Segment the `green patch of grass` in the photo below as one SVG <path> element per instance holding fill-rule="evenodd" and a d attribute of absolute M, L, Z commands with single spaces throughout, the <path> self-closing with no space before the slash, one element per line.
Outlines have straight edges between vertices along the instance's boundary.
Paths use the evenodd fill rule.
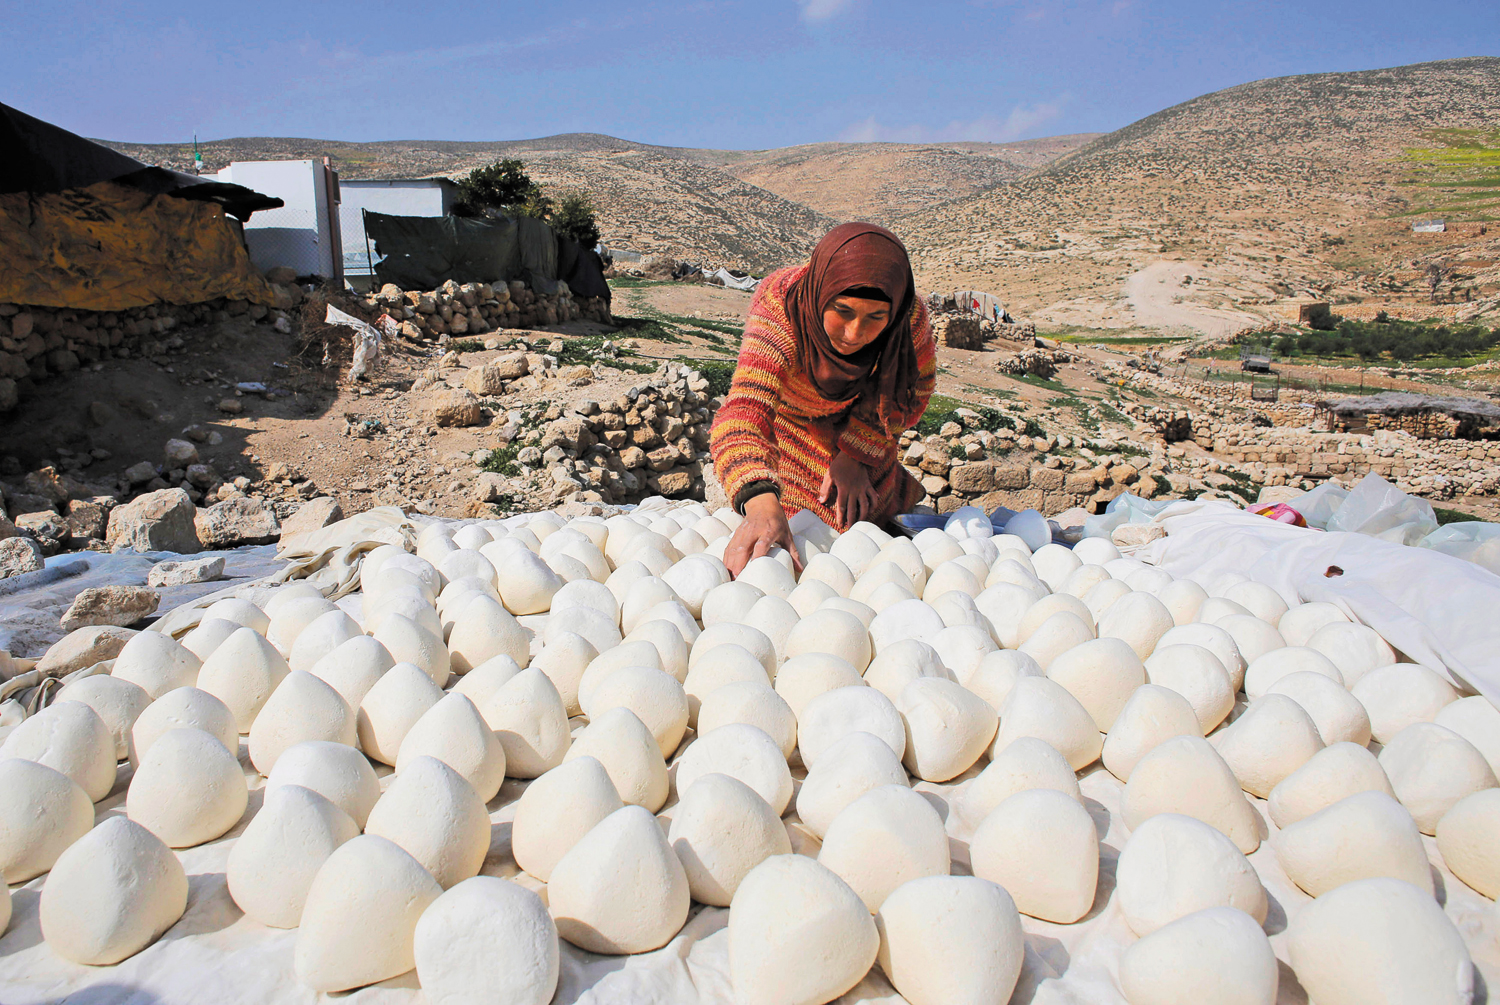
<path fill-rule="evenodd" d="M 484 351 L 483 343 L 479 340 L 475 339 L 463 339 L 448 342 L 448 350 L 462 354 L 469 353 L 475 353 Z"/>
<path fill-rule="evenodd" d="M 963 389 L 969 393 L 982 396 L 989 396 L 1001 398 L 1016 398 L 1016 392 L 1009 389 L 982 387 L 970 384 L 966 384 Z"/>
<path fill-rule="evenodd" d="M 481 470 L 498 474 L 508 477 L 518 477 L 520 472 L 515 462 L 520 449 L 520 445 L 513 443 L 493 449 L 481 464 Z"/>
<path fill-rule="evenodd" d="M 613 289 L 635 289 L 662 286 L 676 285 L 672 280 L 652 280 L 630 277 L 616 277 L 607 280 L 609 286 Z"/>
<path fill-rule="evenodd" d="M 709 383 L 708 394 L 717 397 L 722 397 L 729 391 L 736 364 L 725 361 L 698 359 L 679 356 L 673 361 L 698 371 Z"/>
<path fill-rule="evenodd" d="M 1101 400 L 1095 407 L 1101 417 L 1110 421 L 1128 425 L 1132 422 L 1129 417 L 1110 404 Z"/>
<path fill-rule="evenodd" d="M 1438 507 L 1434 506 L 1433 510 L 1439 526 L 1443 526 L 1452 523 L 1475 521 L 1479 519 L 1473 515 L 1449 508 Z"/>
<path fill-rule="evenodd" d="M 656 369 L 655 363 L 633 362 L 629 357 L 637 356 L 632 350 L 616 349 L 618 356 L 612 356 L 603 350 L 604 336 L 590 336 L 570 336 L 563 338 L 563 347 L 555 354 L 560 365 L 590 365 L 597 364 L 609 368 L 638 373 L 651 373 Z"/>
<path fill-rule="evenodd" d="M 1159 474 L 1154 476 L 1156 488 L 1155 497 L 1160 498 L 1171 494 L 1173 490 L 1171 483 L 1165 476 Z"/>
<path fill-rule="evenodd" d="M 1045 435 L 1041 426 L 1031 419 L 1022 420 L 985 406 L 974 406 L 949 396 L 934 394 L 929 401 L 927 408 L 915 427 L 921 436 L 937 435 L 942 427 L 950 421 L 957 422 L 956 411 L 960 408 L 967 408 L 979 415 L 977 428 L 995 432 L 1003 427 L 1025 435 L 1036 436 Z M 974 424 L 958 423 L 970 432 L 976 428 Z"/>
<path fill-rule="evenodd" d="M 1180 343 L 1193 340 L 1191 336 L 1153 336 L 1131 337 L 1100 337 L 1085 333 L 1047 336 L 1061 342 L 1108 345 L 1145 346 Z"/>
<path fill-rule="evenodd" d="M 1066 388 L 1061 382 L 1045 378 L 1030 373 L 1021 375 L 1001 374 L 1003 376 L 1016 381 L 1056 392 L 1065 392 Z"/>
<path fill-rule="evenodd" d="M 669 329 L 661 320 L 649 317 L 628 317 L 616 315 L 615 321 L 622 334 L 627 334 L 632 337 L 677 344 L 683 344 L 687 341 L 674 330 Z"/>

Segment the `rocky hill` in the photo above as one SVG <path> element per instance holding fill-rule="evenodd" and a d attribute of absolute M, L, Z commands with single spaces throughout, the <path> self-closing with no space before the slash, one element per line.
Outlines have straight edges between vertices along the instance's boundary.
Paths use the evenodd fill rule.
<path fill-rule="evenodd" d="M 1194 98 L 1094 140 L 1021 179 L 901 218 L 897 223 L 913 247 L 924 279 L 937 287 L 949 283 L 1003 289 L 1037 305 L 1068 291 L 1087 289 L 1118 273 L 1113 260 L 1124 254 L 1198 258 L 1212 264 L 1230 258 L 1264 270 L 1260 287 L 1287 293 L 1317 285 L 1316 268 L 1327 259 L 1374 267 L 1405 225 L 1389 223 L 1411 204 L 1401 184 L 1408 172 L 1403 154 L 1435 129 L 1491 129 L 1500 113 L 1500 58 L 1479 57 L 1360 72 L 1315 74 L 1258 81 Z"/>

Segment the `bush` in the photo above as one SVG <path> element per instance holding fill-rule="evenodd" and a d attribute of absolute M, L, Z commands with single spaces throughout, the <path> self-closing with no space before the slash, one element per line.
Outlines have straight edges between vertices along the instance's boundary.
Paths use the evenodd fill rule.
<path fill-rule="evenodd" d="M 555 232 L 578 242 L 586 248 L 592 248 L 599 243 L 600 235 L 596 219 L 596 210 L 588 193 L 576 190 L 566 192 L 558 199 L 550 221 Z"/>
<path fill-rule="evenodd" d="M 526 173 L 523 162 L 517 159 L 503 159 L 475 169 L 459 181 L 460 201 L 454 207 L 454 214 L 461 216 L 485 216 L 504 211 L 532 216 L 545 216 L 534 211 L 536 200 L 546 201 L 539 187 Z"/>

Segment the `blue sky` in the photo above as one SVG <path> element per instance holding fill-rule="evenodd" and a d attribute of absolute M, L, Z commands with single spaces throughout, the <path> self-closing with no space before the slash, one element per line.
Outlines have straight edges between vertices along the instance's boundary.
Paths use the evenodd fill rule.
<path fill-rule="evenodd" d="M 0 19 L 13 43 L 0 63 L 0 101 L 88 136 L 146 143 L 263 135 L 329 138 L 498 140 L 586 130 L 664 145 L 753 149 L 829 140 L 1008 140 L 1114 128 L 1196 95 L 1256 79 L 1299 73 L 1361 69 L 1500 52 L 1500 4 L 1493 0 L 1446 0 L 1440 5 L 1400 0 L 1215 3 L 1208 0 L 925 0 L 704 0 L 547 3 L 260 3 L 193 6 L 159 0 L 82 3 L 0 0 Z"/>

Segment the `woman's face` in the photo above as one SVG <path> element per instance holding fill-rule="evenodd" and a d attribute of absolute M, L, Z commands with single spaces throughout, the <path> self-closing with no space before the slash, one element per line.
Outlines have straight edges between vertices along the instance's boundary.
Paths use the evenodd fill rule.
<path fill-rule="evenodd" d="M 890 318 L 892 306 L 884 301 L 839 295 L 823 313 L 824 328 L 836 352 L 846 355 L 851 354 L 873 342 L 884 330 Z"/>

